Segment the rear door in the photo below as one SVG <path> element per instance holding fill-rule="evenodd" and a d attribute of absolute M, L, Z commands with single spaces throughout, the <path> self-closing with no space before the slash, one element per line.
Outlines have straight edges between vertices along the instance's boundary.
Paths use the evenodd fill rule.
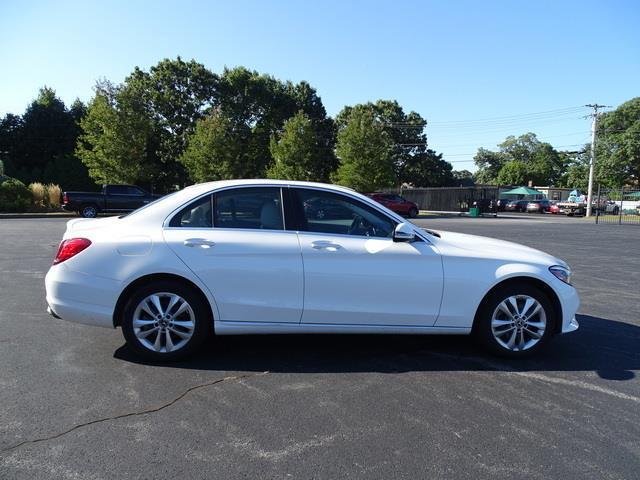
<path fill-rule="evenodd" d="M 221 321 L 299 323 L 302 312 L 303 290 L 303 270 L 299 244 L 296 232 L 285 230 L 283 215 L 282 194 L 280 187 L 236 187 L 205 196 L 189 205 L 175 215 L 164 230 L 165 240 L 190 269 L 206 284 L 217 302 Z"/>
<path fill-rule="evenodd" d="M 291 188 L 291 201 L 299 219 L 299 236 L 304 266 L 304 310 L 301 323 L 354 325 L 431 326 L 436 322 L 439 311 L 443 285 L 443 274 L 441 258 L 434 246 L 423 240 L 410 243 L 394 242 L 392 235 L 397 222 L 360 200 L 340 193 L 310 188 Z M 335 213 L 329 217 L 318 218 L 313 209 L 304 207 L 320 203 Z"/>

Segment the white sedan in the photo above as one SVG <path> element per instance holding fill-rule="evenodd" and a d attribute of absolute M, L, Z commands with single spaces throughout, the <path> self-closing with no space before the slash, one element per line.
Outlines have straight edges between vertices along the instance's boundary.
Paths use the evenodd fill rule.
<path fill-rule="evenodd" d="M 553 335 L 578 329 L 575 314 L 580 302 L 566 263 L 545 253 L 514 243 L 457 233 L 425 231 L 368 198 L 344 187 L 304 182 L 261 180 L 236 180 L 195 185 L 158 200 L 124 217 L 70 220 L 53 265 L 46 277 L 46 297 L 51 315 L 65 320 L 106 327 L 121 327 L 129 347 L 140 356 L 159 361 L 180 359 L 198 349 L 210 334 L 371 333 L 442 334 L 472 334 L 494 353 L 517 357 L 541 349 Z"/>

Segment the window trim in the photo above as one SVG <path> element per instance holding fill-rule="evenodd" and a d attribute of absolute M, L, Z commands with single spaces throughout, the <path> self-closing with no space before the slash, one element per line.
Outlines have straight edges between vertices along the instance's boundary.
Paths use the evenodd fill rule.
<path fill-rule="evenodd" d="M 368 209 L 372 210 L 392 223 L 392 235 L 389 237 L 375 237 L 363 235 L 344 234 L 340 233 L 319 232 L 299 229 L 303 225 L 301 217 L 305 213 L 299 209 L 301 205 L 297 205 L 297 208 L 292 209 L 295 214 L 295 223 L 296 231 L 300 234 L 327 235 L 349 238 L 375 239 L 380 240 L 389 240 L 393 241 L 393 232 L 399 223 L 395 218 L 391 217 L 385 212 L 375 206 L 368 203 L 357 197 L 338 191 L 310 186 L 289 185 L 289 188 L 293 190 L 299 189 L 300 190 L 312 190 L 344 197 L 348 199 L 352 202 L 356 202 L 364 205 Z M 294 203 L 295 192 L 292 191 L 290 196 L 292 203 Z M 295 201 L 296 205 L 302 202 Z"/>
<path fill-rule="evenodd" d="M 209 193 L 197 197 L 196 199 L 192 199 L 191 201 L 184 204 L 176 210 L 167 218 L 163 224 L 163 228 L 185 230 L 183 229 L 198 230 L 210 230 L 213 228 L 214 212 L 214 206 L 213 193 Z M 199 202 L 203 198 L 209 194 L 209 200 L 211 208 L 211 219 L 212 227 L 191 227 L 175 226 L 171 226 L 171 222 L 187 208 L 194 204 Z"/>
<path fill-rule="evenodd" d="M 297 232 L 291 229 L 287 230 L 287 224 L 285 214 L 283 189 L 289 187 L 289 185 L 275 184 L 247 184 L 245 185 L 233 185 L 219 188 L 204 193 L 179 206 L 169 213 L 162 224 L 162 228 L 171 230 L 175 229 L 180 230 L 188 229 L 195 230 L 203 230 L 210 231 L 214 230 L 223 231 L 240 231 L 253 232 L 257 231 L 266 232 Z M 283 221 L 283 229 L 264 229 L 242 228 L 228 228 L 215 226 L 215 195 L 224 191 L 243 188 L 278 188 L 280 192 L 281 210 L 281 217 Z M 211 203 L 212 227 L 178 227 L 170 225 L 173 218 L 189 205 L 198 201 L 207 195 L 211 195 Z"/>
<path fill-rule="evenodd" d="M 207 195 L 211 195 L 225 190 L 239 188 L 264 187 L 275 187 L 280 188 L 283 193 L 286 188 L 288 193 L 291 189 L 298 188 L 338 194 L 364 203 L 387 218 L 397 226 L 400 223 L 404 222 L 404 219 L 399 220 L 387 213 L 379 203 L 368 197 L 366 202 L 357 196 L 347 192 L 309 185 L 258 183 L 254 184 L 232 185 L 216 188 L 203 193 L 180 205 L 173 209 L 165 218 L 162 224 L 162 229 L 184 229 L 184 227 L 170 227 L 169 224 L 174 215 L 191 202 L 195 201 Z M 285 217 L 285 230 L 261 230 L 265 232 L 298 233 L 315 233 L 313 232 L 307 232 L 287 227 L 297 227 L 297 222 L 292 225 L 288 225 Z M 417 237 L 429 244 L 433 244 L 426 233 L 417 228 L 415 231 Z M 344 236 L 351 238 L 357 238 L 370 239 L 383 237 L 373 237 L 349 235 Z M 255 232 L 255 229 L 226 229 L 217 227 L 222 231 L 232 230 L 239 231 L 250 231 Z M 216 227 L 210 228 L 194 227 L 193 230 L 204 230 L 211 231 Z M 282 194 L 284 200 L 289 203 L 290 192 L 285 195 Z M 333 235 L 344 235 L 342 234 L 330 234 Z"/>

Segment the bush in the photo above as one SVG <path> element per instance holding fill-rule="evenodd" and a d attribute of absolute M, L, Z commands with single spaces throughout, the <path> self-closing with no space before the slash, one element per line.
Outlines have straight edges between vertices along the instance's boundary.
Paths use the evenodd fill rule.
<path fill-rule="evenodd" d="M 29 207 L 32 202 L 32 194 L 28 187 L 18 180 L 17 179 L 9 178 L 9 179 L 0 184 L 0 211 L 5 212 L 24 212 Z"/>
<path fill-rule="evenodd" d="M 48 204 L 50 208 L 58 209 L 61 204 L 61 199 L 62 191 L 60 186 L 56 184 L 50 184 L 46 186 L 48 199 Z"/>
<path fill-rule="evenodd" d="M 29 185 L 29 189 L 31 192 L 33 205 L 42 208 L 46 206 L 47 199 L 48 201 L 46 187 L 42 183 L 36 182 Z"/>

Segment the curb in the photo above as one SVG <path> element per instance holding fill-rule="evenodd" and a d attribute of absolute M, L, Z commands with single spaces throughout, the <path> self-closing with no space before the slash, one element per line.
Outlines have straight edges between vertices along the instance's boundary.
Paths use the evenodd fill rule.
<path fill-rule="evenodd" d="M 73 213 L 10 213 L 4 214 L 0 214 L 0 219 L 26 219 L 49 218 L 70 218 L 77 217 L 77 215 Z"/>

